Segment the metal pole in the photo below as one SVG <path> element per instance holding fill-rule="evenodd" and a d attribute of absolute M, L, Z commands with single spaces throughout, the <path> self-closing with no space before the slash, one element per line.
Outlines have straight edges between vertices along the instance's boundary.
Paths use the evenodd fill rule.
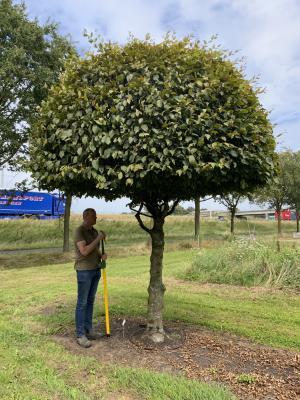
<path fill-rule="evenodd" d="M 106 270 L 106 262 L 104 262 L 104 267 L 102 270 L 103 283 L 104 295 L 104 299 L 105 315 L 106 335 L 108 338 L 110 335 L 110 323 L 109 318 L 108 299 L 107 281 Z M 105 253 L 104 246 L 104 240 L 102 240 L 101 245 L 102 246 L 101 253 L 103 254 Z"/>
<path fill-rule="evenodd" d="M 108 299 L 108 295 L 107 284 L 106 269 L 104 269 L 102 270 L 103 278 L 104 296 L 105 317 L 106 332 L 106 336 L 109 337 L 110 335 L 110 323 L 109 318 Z"/>

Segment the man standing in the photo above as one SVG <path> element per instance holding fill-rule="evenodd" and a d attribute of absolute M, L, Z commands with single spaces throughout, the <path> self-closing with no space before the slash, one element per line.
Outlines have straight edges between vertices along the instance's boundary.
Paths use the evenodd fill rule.
<path fill-rule="evenodd" d="M 99 250 L 100 241 L 105 239 L 106 235 L 102 230 L 99 234 L 93 227 L 96 223 L 97 218 L 95 209 L 89 208 L 83 211 L 83 223 L 76 229 L 75 236 L 75 250 L 76 254 L 74 267 L 76 271 L 78 288 L 76 311 L 75 315 L 77 342 L 82 347 L 87 348 L 91 346 L 90 340 L 96 339 L 97 335 L 92 330 L 93 307 L 96 293 L 101 274 L 99 263 L 101 259 L 106 260 L 107 258 L 106 254 L 101 254 Z"/>

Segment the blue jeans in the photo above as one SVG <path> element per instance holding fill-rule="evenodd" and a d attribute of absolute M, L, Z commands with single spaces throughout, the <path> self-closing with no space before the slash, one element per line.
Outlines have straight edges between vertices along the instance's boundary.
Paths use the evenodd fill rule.
<path fill-rule="evenodd" d="M 92 327 L 93 309 L 95 297 L 98 285 L 101 275 L 100 269 L 94 269 L 90 270 L 77 271 L 77 275 L 78 293 L 76 309 L 75 315 L 76 327 L 76 334 L 78 338 L 86 334 L 86 331 L 91 331 Z"/>

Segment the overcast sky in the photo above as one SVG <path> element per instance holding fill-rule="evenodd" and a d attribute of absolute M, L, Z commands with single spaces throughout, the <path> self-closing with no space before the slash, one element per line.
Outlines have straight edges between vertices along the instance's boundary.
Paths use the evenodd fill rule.
<path fill-rule="evenodd" d="M 148 32 L 157 42 L 169 31 L 175 31 L 178 37 L 192 34 L 202 40 L 208 39 L 213 35 L 218 34 L 217 42 L 224 48 L 232 50 L 239 50 L 239 56 L 246 58 L 246 73 L 248 77 L 259 75 L 261 86 L 266 88 L 266 93 L 261 96 L 261 101 L 266 109 L 271 110 L 271 121 L 276 125 L 274 134 L 281 135 L 278 139 L 278 149 L 288 148 L 300 150 L 300 29 L 300 0 L 162 0 L 34 0 L 26 0 L 28 15 L 32 18 L 37 17 L 42 24 L 48 19 L 58 22 L 60 33 L 71 36 L 78 50 L 82 53 L 87 49 L 87 42 L 83 35 L 84 30 L 98 32 L 106 39 L 124 43 L 128 37 L 129 31 L 141 39 Z M 73 211 L 80 211 L 88 205 L 95 206 L 102 212 L 116 212 L 125 211 L 126 200 L 105 204 L 100 200 L 89 201 L 82 200 L 74 202 Z"/>

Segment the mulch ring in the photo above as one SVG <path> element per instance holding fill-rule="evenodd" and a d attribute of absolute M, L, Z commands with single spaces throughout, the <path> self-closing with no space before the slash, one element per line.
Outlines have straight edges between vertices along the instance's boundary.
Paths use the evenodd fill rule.
<path fill-rule="evenodd" d="M 93 342 L 93 346 L 88 349 L 83 349 L 77 345 L 73 332 L 65 331 L 55 336 L 55 340 L 64 345 L 71 353 L 90 355 L 104 362 L 133 367 L 138 367 L 160 372 L 165 372 L 207 382 L 217 382 L 225 385 L 242 400 L 283 400 L 300 399 L 300 353 L 287 350 L 273 348 L 254 343 L 250 340 L 227 333 L 216 332 L 204 328 L 175 323 L 166 322 L 165 327 L 167 335 L 165 342 L 154 345 L 144 338 L 145 321 L 129 319 L 122 328 L 123 319 L 113 319 L 111 323 L 111 336 Z M 105 325 L 101 324 L 95 328 L 100 332 L 105 332 Z"/>

